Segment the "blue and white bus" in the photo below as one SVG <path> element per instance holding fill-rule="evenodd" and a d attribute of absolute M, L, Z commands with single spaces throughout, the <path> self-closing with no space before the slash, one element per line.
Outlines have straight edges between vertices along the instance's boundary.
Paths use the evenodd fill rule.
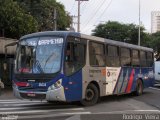
<path fill-rule="evenodd" d="M 153 86 L 154 80 L 153 50 L 150 48 L 143 47 L 97 37 L 87 35 L 79 33 L 74 32 L 60 31 L 48 31 L 46 32 L 40 32 L 27 35 L 23 36 L 19 41 L 17 47 L 16 57 L 15 64 L 15 76 L 13 82 L 13 86 L 14 94 L 17 98 L 24 99 L 34 99 L 52 101 L 64 101 L 68 102 L 75 101 L 80 101 L 84 105 L 93 105 L 98 102 L 99 97 L 104 96 L 117 94 L 125 94 L 133 92 L 140 96 L 143 92 L 143 89 L 147 87 Z"/>

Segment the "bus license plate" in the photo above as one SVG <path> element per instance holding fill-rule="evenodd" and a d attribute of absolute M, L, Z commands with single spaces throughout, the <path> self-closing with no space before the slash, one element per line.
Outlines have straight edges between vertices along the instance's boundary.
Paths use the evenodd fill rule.
<path fill-rule="evenodd" d="M 33 93 L 28 93 L 27 96 L 31 97 L 35 97 L 36 95 Z"/>

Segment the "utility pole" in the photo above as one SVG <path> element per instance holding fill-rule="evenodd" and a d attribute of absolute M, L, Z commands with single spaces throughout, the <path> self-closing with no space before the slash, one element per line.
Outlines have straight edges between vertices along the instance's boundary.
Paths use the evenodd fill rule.
<path fill-rule="evenodd" d="M 141 13 L 140 15 L 141 10 L 140 12 L 141 8 L 141 4 L 140 0 L 139 1 L 139 26 L 138 39 L 138 45 L 140 46 L 141 37 L 140 36 L 141 32 L 140 34 L 140 23 L 141 25 L 140 19 L 141 21 L 140 17 Z"/>
<path fill-rule="evenodd" d="M 75 0 L 78 1 L 78 17 L 77 28 L 77 32 L 80 32 L 80 7 L 81 1 L 89 1 L 87 0 Z"/>
<path fill-rule="evenodd" d="M 57 29 L 57 11 L 55 7 L 54 9 L 54 31 L 58 30 Z"/>
<path fill-rule="evenodd" d="M 77 32 L 80 32 L 80 0 L 78 0 L 78 21 Z"/>

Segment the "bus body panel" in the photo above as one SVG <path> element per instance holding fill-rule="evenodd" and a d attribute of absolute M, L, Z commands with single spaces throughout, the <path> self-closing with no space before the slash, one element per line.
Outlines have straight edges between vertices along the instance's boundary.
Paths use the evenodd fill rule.
<path fill-rule="evenodd" d="M 112 67 L 106 68 L 106 73 L 104 77 L 104 75 L 102 71 L 104 71 L 105 68 L 103 67 L 88 67 L 88 71 L 90 72 L 87 72 L 87 68 L 84 72 L 83 77 L 84 81 L 83 82 L 83 99 L 84 97 L 85 91 L 89 83 L 95 81 L 99 84 L 100 88 L 100 96 L 110 95 L 117 94 L 125 94 L 133 92 L 136 90 L 136 84 L 138 79 L 142 80 L 142 82 L 144 86 L 144 88 L 148 87 L 153 86 L 154 83 L 152 82 L 154 81 L 153 70 L 152 68 L 141 68 L 135 67 L 137 68 L 128 67 L 116 68 Z M 111 69 L 112 71 L 108 70 Z M 87 78 L 87 82 L 86 80 Z"/>
<path fill-rule="evenodd" d="M 106 92 L 105 84 L 106 82 L 105 83 L 106 78 L 105 80 L 106 77 L 102 74 L 102 70 L 106 69 L 104 68 L 106 67 L 91 67 L 87 65 L 83 68 L 83 85 L 82 89 L 83 87 L 83 92 L 82 99 L 86 98 L 85 97 L 85 90 L 86 90 L 88 85 L 92 82 L 96 83 L 100 86 L 99 87 L 100 96 L 104 96 Z"/>
<path fill-rule="evenodd" d="M 154 83 L 152 82 L 154 81 L 153 70 L 152 68 L 135 68 L 127 67 L 123 67 L 120 74 L 119 80 L 117 82 L 116 89 L 115 87 L 114 94 L 121 94 L 128 93 L 132 92 L 136 90 L 136 85 L 138 78 L 140 81 L 141 79 L 144 86 L 144 88 L 151 86 L 153 86 Z"/>
<path fill-rule="evenodd" d="M 82 98 L 82 70 L 79 71 L 72 75 L 64 78 L 63 80 L 65 83 L 65 93 L 66 101 L 80 101 Z"/>
<path fill-rule="evenodd" d="M 28 89 L 20 90 L 19 88 L 15 87 L 13 87 L 15 96 L 18 98 L 22 98 L 35 99 L 27 95 L 30 93 L 38 94 L 42 94 L 42 88 L 44 89 L 43 94 L 47 95 L 45 96 L 47 97 L 42 99 L 47 99 L 49 101 L 69 101 L 67 102 L 74 101 L 80 101 L 82 98 L 82 71 L 80 70 L 75 74 L 71 76 L 66 76 L 62 74 L 57 75 L 56 77 L 48 82 L 41 83 L 37 82 L 37 83 L 32 82 L 28 83 L 31 87 L 32 85 L 32 89 Z M 61 79 L 62 81 L 62 86 L 59 88 L 51 90 L 49 90 L 49 87 L 56 83 L 56 82 Z M 22 97 L 22 93 L 26 95 L 25 97 Z M 45 84 L 43 87 L 42 84 Z M 40 85 L 42 86 L 39 86 Z"/>

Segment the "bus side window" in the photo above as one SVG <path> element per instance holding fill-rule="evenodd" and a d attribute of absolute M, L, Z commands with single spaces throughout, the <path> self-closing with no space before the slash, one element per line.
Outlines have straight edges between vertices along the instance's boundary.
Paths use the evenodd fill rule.
<path fill-rule="evenodd" d="M 130 49 L 126 48 L 121 48 L 121 65 L 124 66 L 130 66 L 131 64 L 131 54 Z"/>
<path fill-rule="evenodd" d="M 146 52 L 142 51 L 140 51 L 140 57 L 141 67 L 146 67 L 147 65 Z"/>
<path fill-rule="evenodd" d="M 100 67 L 105 66 L 105 45 L 100 43 L 92 42 L 90 42 L 89 47 L 90 51 L 89 49 L 90 53 L 89 51 L 90 61 L 90 65 L 93 66 Z"/>
<path fill-rule="evenodd" d="M 152 52 L 147 52 L 147 65 L 148 67 L 152 67 L 153 65 L 153 56 Z"/>
<path fill-rule="evenodd" d="M 107 47 L 107 57 L 106 62 L 108 67 L 118 67 L 120 65 L 119 54 L 118 47 L 117 46 L 109 45 Z"/>
<path fill-rule="evenodd" d="M 139 51 L 137 50 L 132 50 L 132 66 L 135 67 L 139 67 L 140 65 Z"/>
<path fill-rule="evenodd" d="M 65 62 L 65 74 L 67 75 L 71 75 L 81 69 L 85 64 L 85 57 L 86 49 L 86 45 L 78 42 L 68 42 L 66 51 L 65 55 L 66 53 Z"/>
<path fill-rule="evenodd" d="M 65 61 L 70 62 L 74 61 L 73 60 L 73 43 L 70 43 L 70 41 L 67 45 L 66 54 Z"/>

